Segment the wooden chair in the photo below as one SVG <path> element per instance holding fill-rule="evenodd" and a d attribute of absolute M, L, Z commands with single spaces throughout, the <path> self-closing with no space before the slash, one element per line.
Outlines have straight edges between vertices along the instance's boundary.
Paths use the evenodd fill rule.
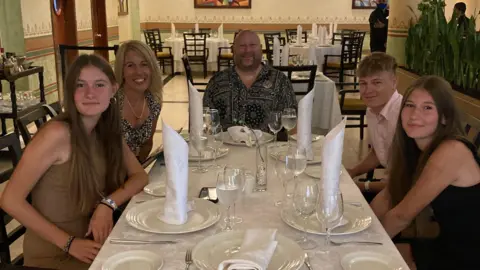
<path fill-rule="evenodd" d="M 273 65 L 273 57 L 274 37 L 265 37 L 266 53 L 267 59 L 267 63 L 268 61 L 269 65 Z M 280 46 L 285 46 L 286 42 L 285 38 L 283 37 L 278 37 L 280 44 Z"/>
<path fill-rule="evenodd" d="M 292 41 L 296 41 L 297 37 L 297 29 L 286 29 L 286 38 L 288 43 L 290 43 Z M 308 38 L 307 31 L 302 31 L 302 38 L 301 38 L 304 43 L 307 43 Z"/>
<path fill-rule="evenodd" d="M 337 32 L 333 33 L 332 38 L 332 45 L 339 44 L 341 44 L 343 36 L 353 36 L 353 33 L 357 31 L 356 30 L 342 29 L 344 30 L 340 30 L 340 32 Z"/>
<path fill-rule="evenodd" d="M 17 265 L 23 265 L 23 253 L 14 258 L 11 257 L 10 249 L 10 245 L 20 238 L 26 232 L 26 228 L 22 225 L 17 226 L 14 230 L 7 234 L 6 226 L 11 222 L 12 218 L 0 208 L 0 219 L 3 221 L 0 230 L 0 261 L 3 263 Z M 14 168 L 20 160 L 21 156 L 21 151 L 19 139 L 15 133 L 12 133 L 7 135 L 0 138 L 0 149 L 8 148 L 13 166 Z M 2 179 L 1 183 L 5 183 L 4 182 L 9 179 Z"/>
<path fill-rule="evenodd" d="M 199 28 L 199 33 L 203 33 L 207 35 L 207 37 L 211 37 L 210 32 L 211 32 L 211 28 Z M 195 29 L 193 28 L 191 31 L 191 33 L 195 33 Z"/>
<path fill-rule="evenodd" d="M 366 33 L 367 32 L 361 31 L 356 31 L 353 33 L 353 37 L 359 39 L 359 45 L 358 62 L 360 62 L 361 61 L 363 49 L 364 41 Z"/>
<path fill-rule="evenodd" d="M 174 58 L 172 52 L 172 48 L 167 46 L 163 46 L 163 43 L 161 39 L 160 31 L 157 27 L 156 29 L 150 29 L 144 30 L 144 34 L 146 42 L 154 52 L 160 65 L 161 65 L 164 72 L 165 68 L 165 65 L 169 65 L 171 68 L 171 74 L 173 77 L 175 73 L 174 64 Z M 165 48 L 169 51 L 164 51 Z"/>
<path fill-rule="evenodd" d="M 304 66 L 274 66 L 274 68 L 280 71 L 287 73 L 287 76 L 291 82 L 292 86 L 299 85 L 307 85 L 306 90 L 302 89 L 297 90 L 294 86 L 294 91 L 296 96 L 303 96 L 307 94 L 314 89 L 317 66 L 315 65 L 306 65 Z M 302 73 L 309 76 L 297 76 Z M 297 72 L 296 76 L 292 76 L 293 72 Z M 303 87 L 298 87 L 301 88 Z"/>
<path fill-rule="evenodd" d="M 361 53 L 360 44 L 361 41 L 359 37 L 347 36 L 342 36 L 342 46 L 340 55 L 324 55 L 325 59 L 323 68 L 323 72 L 326 76 L 331 77 L 339 77 L 339 84 L 342 85 L 345 83 L 345 77 L 354 77 L 354 85 L 357 79 L 355 74 L 359 58 L 359 53 Z M 347 73 L 347 71 L 351 71 L 351 73 Z M 338 73 L 338 76 L 334 75 Z"/>
<path fill-rule="evenodd" d="M 220 47 L 218 48 L 217 67 L 217 71 L 221 71 L 221 67 L 226 67 L 228 68 L 234 64 L 233 52 L 231 47 Z"/>
<path fill-rule="evenodd" d="M 207 63 L 209 55 L 209 51 L 206 44 L 206 33 L 184 33 L 184 45 L 183 54 L 187 56 L 189 61 L 190 65 L 195 65 L 195 64 L 203 66 L 204 78 L 208 77 L 207 76 Z"/>
<path fill-rule="evenodd" d="M 16 120 L 22 137 L 25 144 L 26 145 L 31 141 L 32 135 L 28 129 L 28 125 L 34 123 L 38 130 L 43 124 L 45 124 L 47 120 L 47 116 L 52 118 L 56 116 L 48 107 L 44 106 L 37 106 L 33 111 L 25 112 L 20 112 Z"/>
<path fill-rule="evenodd" d="M 187 80 L 187 87 L 189 82 L 194 86 L 205 86 L 209 83 L 198 82 L 194 82 L 193 79 L 192 72 L 188 57 L 185 54 L 182 58 L 182 62 L 183 62 Z M 196 89 L 200 92 L 204 92 L 205 90 L 205 88 L 198 89 L 198 88 Z"/>
<path fill-rule="evenodd" d="M 346 98 L 346 95 L 350 93 L 359 93 L 359 90 L 343 90 L 343 89 L 339 91 L 340 98 L 339 101 L 342 115 L 352 115 L 358 117 L 349 117 L 348 120 L 359 120 L 360 124 L 347 124 L 345 128 L 360 128 L 360 139 L 363 140 L 364 136 L 364 128 L 368 126 L 365 123 L 365 118 L 367 106 L 365 104 L 361 99 L 357 98 Z"/>

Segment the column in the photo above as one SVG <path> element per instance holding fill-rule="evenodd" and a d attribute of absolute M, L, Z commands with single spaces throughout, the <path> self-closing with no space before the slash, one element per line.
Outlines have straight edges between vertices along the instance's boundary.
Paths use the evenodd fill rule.
<path fill-rule="evenodd" d="M 417 6 L 422 0 L 390 0 L 389 3 L 390 9 L 387 46 L 387 53 L 395 57 L 397 61 L 400 66 L 405 66 L 405 43 L 408 33 L 409 24 L 411 19 L 415 20 L 415 15 L 418 17 L 420 13 L 417 8 Z M 415 14 L 409 9 L 411 8 L 415 13 Z"/>
<path fill-rule="evenodd" d="M 127 14 L 119 14 L 118 18 L 119 38 L 120 43 L 124 41 L 133 39 L 136 40 L 141 40 L 141 36 L 139 4 L 139 0 L 128 0 L 128 9 Z"/>
<path fill-rule="evenodd" d="M 93 46 L 98 47 L 107 47 L 108 45 L 107 23 L 106 14 L 106 5 L 105 0 L 91 0 L 92 29 L 93 41 Z M 109 57 L 108 51 L 97 51 L 94 53 L 101 55 L 108 61 Z"/>

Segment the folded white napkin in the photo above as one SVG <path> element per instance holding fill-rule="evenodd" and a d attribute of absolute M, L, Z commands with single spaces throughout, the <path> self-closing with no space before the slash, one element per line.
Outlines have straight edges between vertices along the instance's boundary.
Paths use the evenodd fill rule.
<path fill-rule="evenodd" d="M 166 186 L 166 195 L 164 207 L 164 212 L 159 215 L 159 219 L 168 224 L 180 225 L 186 223 L 188 219 L 188 213 L 189 209 L 187 201 L 188 189 L 188 146 L 184 139 L 173 129 L 165 123 L 162 118 L 162 127 L 165 163 L 167 175 Z"/>
<path fill-rule="evenodd" d="M 331 37 L 333 37 L 333 31 L 334 33 L 333 28 L 333 23 L 330 23 L 329 26 L 328 36 Z"/>
<path fill-rule="evenodd" d="M 309 65 L 310 63 L 310 62 L 314 65 L 318 64 L 317 63 L 316 52 L 316 48 L 315 44 L 309 44 L 309 48 L 308 55 Z"/>
<path fill-rule="evenodd" d="M 195 133 L 199 132 L 203 130 L 203 105 L 202 98 L 200 94 L 196 88 L 190 83 L 192 82 L 188 82 L 189 88 L 189 111 L 190 131 L 191 133 Z"/>
<path fill-rule="evenodd" d="M 312 147 L 311 127 L 312 121 L 312 109 L 315 90 L 312 90 L 300 100 L 298 104 L 297 137 L 297 142 L 299 146 L 307 150 L 307 160 L 313 160 L 314 157 Z"/>
<path fill-rule="evenodd" d="M 194 29 L 195 33 L 200 33 L 199 28 L 199 24 L 197 23 L 195 23 L 195 31 Z"/>
<path fill-rule="evenodd" d="M 333 33 L 336 33 L 338 28 L 338 23 L 335 22 L 333 26 Z M 333 34 L 332 35 L 333 37 Z"/>
<path fill-rule="evenodd" d="M 277 36 L 274 37 L 273 46 L 273 65 L 276 66 L 280 66 L 280 42 Z"/>
<path fill-rule="evenodd" d="M 317 24 L 315 23 L 313 23 L 312 26 L 312 36 L 315 37 L 316 37 L 318 33 L 316 32 L 318 32 L 317 28 Z"/>
<path fill-rule="evenodd" d="M 281 66 L 288 66 L 289 58 L 289 45 L 288 43 L 284 45 L 281 55 Z"/>
<path fill-rule="evenodd" d="M 223 33 L 224 35 L 223 30 L 223 23 L 219 26 L 218 31 L 218 38 L 221 40 L 223 40 Z"/>
<path fill-rule="evenodd" d="M 230 258 L 220 263 L 217 270 L 239 270 L 243 269 L 256 270 L 266 270 L 277 246 L 277 241 L 275 241 L 276 229 L 250 229 L 245 232 L 243 242 L 240 248 L 240 251 Z"/>
<path fill-rule="evenodd" d="M 174 23 L 171 23 L 171 37 L 172 39 L 176 37 L 175 35 L 175 31 L 176 32 Z"/>
<path fill-rule="evenodd" d="M 320 45 L 324 45 L 326 40 L 326 28 L 324 26 L 320 26 L 318 31 L 319 43 Z"/>
<path fill-rule="evenodd" d="M 232 126 L 227 129 L 229 134 L 231 137 L 235 142 L 244 142 L 249 143 L 249 135 L 251 134 L 251 130 L 242 126 Z M 264 133 L 260 130 L 253 130 L 257 138 L 260 139 Z M 252 137 L 252 143 L 256 142 L 255 141 L 255 137 Z"/>
<path fill-rule="evenodd" d="M 325 191 L 330 191 L 338 189 L 339 187 L 340 172 L 342 163 L 342 159 L 344 136 L 347 117 L 344 117 L 344 119 L 326 135 L 323 143 L 322 158 L 322 169 L 323 167 L 322 176 L 322 186 Z"/>
<path fill-rule="evenodd" d="M 302 27 L 303 26 L 299 25 L 297 27 L 297 37 L 296 44 L 299 45 L 297 44 L 302 44 Z"/>

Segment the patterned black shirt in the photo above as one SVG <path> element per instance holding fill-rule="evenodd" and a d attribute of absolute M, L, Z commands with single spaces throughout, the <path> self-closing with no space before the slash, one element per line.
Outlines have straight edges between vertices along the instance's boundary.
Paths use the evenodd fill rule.
<path fill-rule="evenodd" d="M 284 108 L 297 108 L 296 98 L 291 83 L 285 74 L 267 65 L 264 64 L 256 80 L 249 89 L 244 85 L 234 67 L 231 67 L 215 74 L 208 83 L 203 100 L 203 106 L 218 109 L 223 127 L 225 129 L 231 126 L 245 124 L 249 127 L 265 131 L 269 131 L 268 124 L 269 113 L 273 111 L 283 111 Z"/>

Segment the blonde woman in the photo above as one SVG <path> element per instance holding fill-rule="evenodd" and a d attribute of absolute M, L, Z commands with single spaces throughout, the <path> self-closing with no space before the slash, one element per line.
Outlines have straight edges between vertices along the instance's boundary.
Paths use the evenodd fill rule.
<path fill-rule="evenodd" d="M 27 228 L 23 244 L 23 249 L 25 265 L 53 269 L 88 269 L 113 227 L 113 211 L 143 189 L 149 178 L 140 164 L 122 138 L 118 106 L 113 97 L 118 88 L 112 68 L 103 58 L 95 55 L 82 55 L 74 61 L 67 74 L 64 91 L 65 112 L 61 114 L 43 126 L 27 146 L 4 191 L 1 200 L 2 208 Z M 32 204 L 27 203 L 26 197 L 31 194 Z"/>
<path fill-rule="evenodd" d="M 148 45 L 140 41 L 132 40 L 122 44 L 117 52 L 115 66 L 115 72 L 117 80 L 120 84 L 120 88 L 117 94 L 117 98 L 122 118 L 121 125 L 126 142 L 139 161 L 142 162 L 148 157 L 153 145 L 153 138 L 161 108 L 163 83 L 162 82 L 161 73 L 155 55 Z"/>

